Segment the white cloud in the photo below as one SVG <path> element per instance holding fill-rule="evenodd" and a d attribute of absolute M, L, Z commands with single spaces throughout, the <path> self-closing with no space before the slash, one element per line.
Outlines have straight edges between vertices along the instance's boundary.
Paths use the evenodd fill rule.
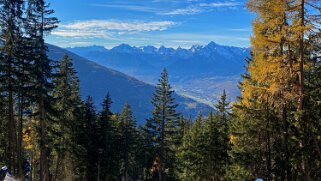
<path fill-rule="evenodd" d="M 250 32 L 253 30 L 250 28 L 234 28 L 232 29 L 228 29 L 229 31 L 240 32 Z"/>
<path fill-rule="evenodd" d="M 175 10 L 163 13 L 159 13 L 159 14 L 164 15 L 191 15 L 205 12 L 214 10 L 212 9 L 215 8 L 234 8 L 242 4 L 232 1 L 228 1 L 230 2 L 220 2 L 206 3 L 202 3 L 194 5 L 191 5 L 184 8 L 175 9 Z"/>
<path fill-rule="evenodd" d="M 151 7 L 139 5 L 117 4 L 91 4 L 92 6 L 101 7 L 111 8 L 124 9 L 132 11 L 145 12 L 154 13 L 159 11 L 159 9 Z"/>
<path fill-rule="evenodd" d="M 53 35 L 64 37 L 90 37 L 103 38 L 107 38 L 109 37 L 109 33 L 105 32 L 91 31 L 75 30 L 58 30 L 51 33 Z"/>
<path fill-rule="evenodd" d="M 240 4 L 236 2 L 215 2 L 211 3 L 202 3 L 198 5 L 201 7 L 214 7 L 212 8 L 227 7 L 231 8 L 234 7 L 239 6 Z"/>
<path fill-rule="evenodd" d="M 232 9 L 238 6 L 242 5 L 242 3 L 234 1 L 235 0 L 228 0 L 209 3 L 202 3 L 198 0 L 184 0 L 186 1 L 178 0 L 154 0 L 150 2 L 152 3 L 143 4 L 139 3 L 133 3 L 127 4 L 129 3 L 109 4 L 90 4 L 93 6 L 122 9 L 133 11 L 141 12 L 154 13 L 158 15 L 190 15 L 197 14 L 214 10 L 214 9 L 223 8 L 228 8 Z M 166 6 L 162 5 L 166 2 L 169 6 Z"/>
<path fill-rule="evenodd" d="M 176 24 L 175 22 L 169 21 L 163 21 L 141 22 L 124 22 L 112 20 L 90 20 L 86 21 L 79 21 L 67 24 L 60 24 L 59 29 L 51 33 L 54 35 L 64 37 L 75 37 L 98 38 L 107 38 L 115 34 L 120 35 L 127 34 L 131 34 L 137 32 L 161 31 L 163 31 Z"/>
<path fill-rule="evenodd" d="M 137 32 L 146 31 L 161 31 L 165 30 L 171 26 L 175 25 L 175 23 L 171 21 L 163 21 L 143 22 L 122 22 L 118 21 L 102 20 L 91 20 L 87 21 L 82 21 L 69 24 L 64 24 L 60 25 L 61 28 L 72 29 L 91 30 L 89 29 L 102 30 L 109 30 L 130 31 L 139 31 Z"/>
<path fill-rule="evenodd" d="M 169 12 L 163 13 L 159 13 L 162 15 L 189 15 L 201 13 L 203 11 L 200 8 L 196 7 L 186 7 L 188 8 L 176 9 L 174 10 Z"/>

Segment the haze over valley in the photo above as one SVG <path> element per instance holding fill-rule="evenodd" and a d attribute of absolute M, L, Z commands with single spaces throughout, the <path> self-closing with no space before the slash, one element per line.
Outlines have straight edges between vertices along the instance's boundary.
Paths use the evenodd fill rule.
<path fill-rule="evenodd" d="M 169 78 L 174 88 L 178 93 L 194 99 L 212 106 L 214 104 L 225 89 L 230 101 L 234 101 L 239 92 L 237 85 L 240 80 L 240 75 L 244 73 L 245 59 L 249 57 L 250 53 L 250 49 L 231 46 L 224 46 L 211 42 L 205 46 L 195 45 L 188 49 L 180 48 L 167 48 L 163 46 L 157 48 L 153 46 L 149 46 L 137 47 L 126 44 L 122 44 L 113 48 L 109 49 L 99 46 L 75 47 L 66 49 L 106 67 L 117 70 L 152 85 L 156 85 L 160 74 L 164 67 L 169 71 Z"/>

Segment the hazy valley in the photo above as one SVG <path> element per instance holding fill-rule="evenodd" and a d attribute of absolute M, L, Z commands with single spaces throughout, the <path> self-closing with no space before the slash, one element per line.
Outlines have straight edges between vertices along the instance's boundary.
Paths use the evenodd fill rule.
<path fill-rule="evenodd" d="M 244 73 L 245 59 L 250 56 L 250 48 L 243 48 L 219 45 L 211 41 L 209 44 L 204 46 L 196 45 L 188 49 L 179 48 L 175 49 L 162 46 L 158 48 L 151 46 L 138 47 L 122 44 L 111 49 L 107 49 L 101 46 L 97 46 L 66 48 L 66 49 L 95 62 L 99 64 L 119 71 L 134 77 L 144 82 L 155 85 L 163 68 L 167 69 L 169 73 L 169 77 L 173 87 L 178 93 L 194 99 L 212 106 L 218 99 L 225 89 L 229 100 L 233 101 L 239 93 L 237 85 L 240 80 L 240 75 Z"/>

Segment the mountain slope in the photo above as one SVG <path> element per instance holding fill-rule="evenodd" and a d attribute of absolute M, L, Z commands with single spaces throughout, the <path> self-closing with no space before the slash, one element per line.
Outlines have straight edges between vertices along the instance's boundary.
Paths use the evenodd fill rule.
<path fill-rule="evenodd" d="M 240 74 L 244 73 L 245 58 L 250 55 L 250 49 L 237 47 L 223 46 L 212 42 L 205 46 L 194 46 L 189 49 L 177 48 L 177 49 L 162 47 L 157 48 L 152 46 L 134 47 L 126 44 L 122 44 L 111 49 L 107 49 L 100 46 L 82 47 L 68 48 L 68 50 L 87 58 L 107 67 L 123 72 L 138 79 L 151 84 L 155 84 L 162 69 L 166 67 L 169 73 L 172 84 L 177 91 L 179 93 L 207 103 L 215 102 L 225 88 L 229 97 L 236 97 L 238 93 L 237 83 L 240 79 Z"/>
<path fill-rule="evenodd" d="M 112 110 L 119 112 L 127 100 L 132 107 L 136 118 L 139 123 L 142 123 L 145 119 L 149 117 L 152 111 L 152 106 L 150 101 L 154 91 L 154 87 L 117 71 L 110 69 L 88 60 L 66 50 L 52 45 L 48 45 L 50 58 L 57 61 L 61 59 L 64 54 L 68 54 L 73 60 L 74 66 L 79 76 L 81 88 L 81 93 L 83 97 L 90 95 L 94 98 L 95 103 L 98 108 L 100 108 L 100 104 L 107 93 L 109 92 L 113 101 Z M 175 94 L 176 100 L 180 105 L 179 110 L 186 116 L 190 115 L 195 116 L 199 111 L 206 112 L 212 109 L 208 106 L 197 102 L 191 99 Z"/>

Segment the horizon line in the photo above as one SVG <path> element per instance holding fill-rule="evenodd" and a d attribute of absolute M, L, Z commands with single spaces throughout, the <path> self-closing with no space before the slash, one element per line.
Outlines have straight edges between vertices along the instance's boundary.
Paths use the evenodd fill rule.
<path fill-rule="evenodd" d="M 212 43 L 216 44 L 220 46 L 231 47 L 239 48 L 243 48 L 247 49 L 252 47 L 250 46 L 238 46 L 223 44 L 217 43 L 214 41 L 210 41 L 209 43 L 199 44 L 195 44 L 191 46 L 182 46 L 178 45 L 177 47 L 173 47 L 162 45 L 144 45 L 140 46 L 132 45 L 129 43 L 121 43 L 117 45 L 113 46 L 110 47 L 93 43 L 94 44 L 83 45 L 79 45 L 63 47 L 64 48 L 78 48 L 95 47 L 93 46 L 102 47 L 106 49 L 106 50 L 110 50 L 116 47 L 123 45 L 127 45 L 133 48 L 140 48 L 147 47 L 149 46 L 154 47 L 158 49 L 162 47 L 175 49 L 175 50 L 179 49 L 179 48 L 188 50 L 194 47 L 195 46 L 200 46 L 204 47 Z M 59 47 L 61 46 L 57 45 L 55 46 L 59 46 Z"/>

